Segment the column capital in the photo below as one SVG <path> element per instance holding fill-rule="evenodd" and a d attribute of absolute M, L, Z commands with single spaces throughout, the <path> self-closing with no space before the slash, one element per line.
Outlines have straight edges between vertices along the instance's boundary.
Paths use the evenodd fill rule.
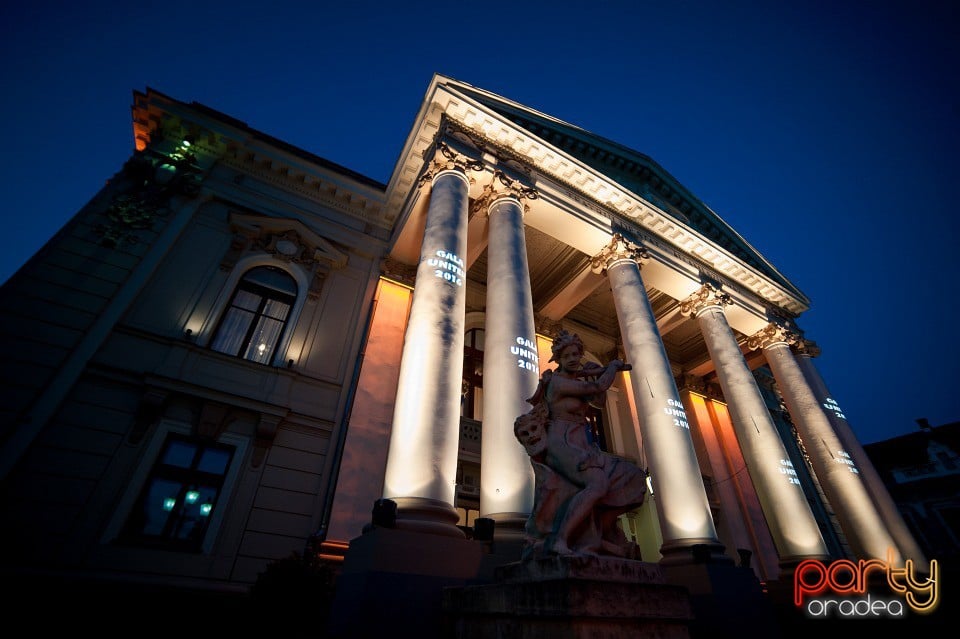
<path fill-rule="evenodd" d="M 822 351 L 815 341 L 801 338 L 793 345 L 798 354 L 809 357 L 819 357 Z"/>
<path fill-rule="evenodd" d="M 496 169 L 489 184 L 484 185 L 482 192 L 473 202 L 471 208 L 471 214 L 484 213 L 489 214 L 490 206 L 499 199 L 510 198 L 523 206 L 523 213 L 527 213 L 529 206 L 520 203 L 524 199 L 534 200 L 540 198 L 537 189 L 525 185 L 521 182 L 508 176 L 501 169 Z"/>
<path fill-rule="evenodd" d="M 453 170 L 461 172 L 466 176 L 468 170 L 481 171 L 485 168 L 482 161 L 474 159 L 453 150 L 442 140 L 438 140 L 434 147 L 434 156 L 426 172 L 419 178 L 418 187 L 431 180 L 439 173 L 446 170 Z"/>
<path fill-rule="evenodd" d="M 705 310 L 712 307 L 721 307 L 734 303 L 729 294 L 722 291 L 717 287 L 709 283 L 704 283 L 700 288 L 680 303 L 680 310 L 683 315 L 690 315 L 697 316 Z"/>
<path fill-rule="evenodd" d="M 611 238 L 610 243 L 591 259 L 592 271 L 599 274 L 604 272 L 613 262 L 624 259 L 630 260 L 640 265 L 646 260 L 650 259 L 650 254 L 644 246 L 627 240 L 620 234 L 616 233 Z"/>
<path fill-rule="evenodd" d="M 783 326 L 777 323 L 769 322 L 765 327 L 748 338 L 747 343 L 748 347 L 752 350 L 767 348 L 776 344 L 782 344 L 791 345 L 796 343 L 800 338 L 798 333 Z"/>

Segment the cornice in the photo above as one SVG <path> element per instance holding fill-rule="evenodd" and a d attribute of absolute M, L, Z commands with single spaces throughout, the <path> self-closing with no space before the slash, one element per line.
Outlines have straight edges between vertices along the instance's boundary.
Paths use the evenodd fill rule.
<path fill-rule="evenodd" d="M 185 104 L 154 91 L 134 93 L 133 122 L 135 142 L 138 150 L 178 143 L 184 139 L 190 139 L 192 151 L 205 169 L 216 163 L 310 200 L 360 219 L 367 224 L 389 230 L 393 224 L 383 217 L 384 186 L 370 179 L 259 132 L 239 121 L 198 104 Z"/>
<path fill-rule="evenodd" d="M 387 217 L 394 217 L 401 211 L 418 174 L 422 171 L 424 153 L 439 133 L 444 117 L 476 141 L 488 146 L 502 159 L 514 159 L 531 167 L 542 177 L 580 193 L 620 220 L 644 230 L 695 260 L 707 270 L 721 275 L 762 300 L 797 315 L 809 309 L 809 300 L 787 289 L 693 229 L 685 226 L 668 213 L 564 152 L 543 141 L 502 115 L 457 92 L 456 87 L 443 79 L 435 79 L 419 121 L 420 125 L 411 135 L 403 158 L 388 189 Z"/>

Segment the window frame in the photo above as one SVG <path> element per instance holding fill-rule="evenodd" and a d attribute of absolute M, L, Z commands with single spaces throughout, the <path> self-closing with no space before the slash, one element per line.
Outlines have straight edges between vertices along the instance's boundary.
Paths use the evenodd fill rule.
<path fill-rule="evenodd" d="M 289 312 L 284 332 L 276 347 L 269 363 L 262 365 L 285 366 L 288 360 L 297 358 L 290 350 L 308 294 L 310 278 L 303 268 L 294 263 L 280 261 L 268 254 L 248 255 L 238 260 L 221 288 L 216 300 L 207 315 L 196 342 L 200 346 L 208 349 L 228 308 L 241 279 L 248 271 L 259 266 L 272 266 L 283 270 L 292 276 L 297 286 L 297 297 Z M 243 361 L 254 361 L 245 359 L 240 356 L 235 356 Z"/>
<path fill-rule="evenodd" d="M 259 265 L 250 268 L 243 272 L 233 289 L 229 299 L 220 314 L 219 319 L 211 335 L 210 348 L 218 352 L 245 360 L 267 365 L 276 362 L 279 348 L 290 328 L 290 318 L 301 290 L 296 281 L 287 270 L 275 265 Z M 228 318 L 234 310 L 250 313 L 253 317 L 248 321 L 236 353 L 215 348 L 213 344 L 225 329 Z M 279 322 L 281 326 L 278 337 L 272 347 L 271 353 L 266 361 L 260 361 L 249 356 L 257 330 L 265 318 Z M 253 281 L 247 280 L 248 275 L 258 269 L 273 269 L 288 276 L 297 290 L 294 294 L 281 292 Z M 244 292 L 260 297 L 255 311 L 236 303 L 239 295 Z M 279 302 L 287 304 L 287 312 L 282 320 L 269 314 L 270 302 Z"/>
<path fill-rule="evenodd" d="M 194 555 L 211 555 L 230 504 L 246 459 L 250 441 L 248 437 L 232 433 L 223 433 L 213 441 L 218 444 L 234 447 L 233 456 L 223 477 L 216 505 L 212 512 L 203 537 L 197 549 L 185 549 L 174 544 L 167 545 L 150 542 L 144 543 L 124 535 L 125 528 L 160 458 L 171 435 L 195 441 L 200 441 L 189 423 L 165 419 L 159 423 L 144 452 L 118 503 L 113 516 L 102 537 L 102 543 L 114 545 L 119 544 L 140 548 L 162 550 Z"/>

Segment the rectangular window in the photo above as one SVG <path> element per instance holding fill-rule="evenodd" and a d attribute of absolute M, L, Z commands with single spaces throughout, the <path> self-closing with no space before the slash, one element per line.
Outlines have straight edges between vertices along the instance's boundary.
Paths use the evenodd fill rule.
<path fill-rule="evenodd" d="M 235 452 L 233 446 L 171 433 L 167 438 L 124 527 L 120 542 L 200 553 L 208 526 L 222 491 L 226 475 Z"/>

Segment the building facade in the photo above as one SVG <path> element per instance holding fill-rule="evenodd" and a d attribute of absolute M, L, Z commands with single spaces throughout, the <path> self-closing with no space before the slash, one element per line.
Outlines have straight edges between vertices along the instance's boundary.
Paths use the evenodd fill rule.
<path fill-rule="evenodd" d="M 519 536 L 532 504 L 532 469 L 512 430 L 549 361 L 550 341 L 561 328 L 581 335 L 591 362 L 619 357 L 630 363 L 592 417 L 597 444 L 649 471 L 649 499 L 620 522 L 647 562 L 686 562 L 696 549 L 750 566 L 760 580 L 772 581 L 806 558 L 924 558 L 813 362 L 818 348 L 800 329 L 809 300 L 739 234 L 651 158 L 491 93 L 437 74 L 430 85 L 388 184 L 377 183 L 199 104 L 182 102 L 151 89 L 133 94 L 134 153 L 122 170 L 2 287 L 0 309 L 9 339 L 3 366 L 2 510 L 11 572 L 244 593 L 271 563 L 295 553 L 316 552 L 336 562 L 370 522 L 373 503 L 385 497 L 397 505 L 396 526 L 428 535 L 469 539 L 478 517 L 495 523 L 496 536 Z"/>

